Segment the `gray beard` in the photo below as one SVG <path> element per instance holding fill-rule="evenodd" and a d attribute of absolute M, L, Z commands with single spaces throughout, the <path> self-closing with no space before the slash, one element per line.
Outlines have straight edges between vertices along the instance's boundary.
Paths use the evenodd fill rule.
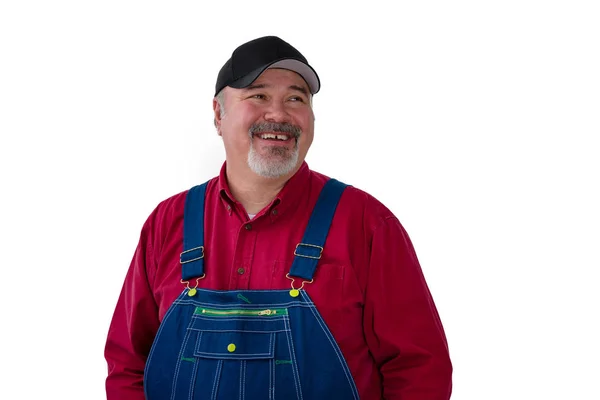
<path fill-rule="evenodd" d="M 286 175 L 293 171 L 297 165 L 299 157 L 298 145 L 297 141 L 292 151 L 287 150 L 286 148 L 274 146 L 269 147 L 270 151 L 268 155 L 264 156 L 255 151 L 253 140 L 248 154 L 248 165 L 253 172 L 260 176 L 270 178 L 278 178 Z"/>

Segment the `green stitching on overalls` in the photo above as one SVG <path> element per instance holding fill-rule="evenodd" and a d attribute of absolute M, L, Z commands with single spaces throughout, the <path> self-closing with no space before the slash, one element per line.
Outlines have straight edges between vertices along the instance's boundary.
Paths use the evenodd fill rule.
<path fill-rule="evenodd" d="M 292 361 L 290 360 L 276 360 L 275 363 L 277 365 L 288 364 L 292 364 Z"/>
<path fill-rule="evenodd" d="M 184 361 L 194 362 L 197 361 L 193 358 L 190 358 L 182 357 L 181 360 Z"/>
<path fill-rule="evenodd" d="M 249 304 L 251 304 L 251 301 L 241 294 L 238 294 L 237 297 L 238 298 L 248 303 Z"/>
<path fill-rule="evenodd" d="M 194 314 L 199 315 L 221 316 L 225 317 L 238 315 L 241 316 L 273 316 L 288 315 L 288 309 L 276 309 L 254 310 L 233 309 L 225 310 L 211 309 L 200 307 L 196 307 L 194 313 Z"/>

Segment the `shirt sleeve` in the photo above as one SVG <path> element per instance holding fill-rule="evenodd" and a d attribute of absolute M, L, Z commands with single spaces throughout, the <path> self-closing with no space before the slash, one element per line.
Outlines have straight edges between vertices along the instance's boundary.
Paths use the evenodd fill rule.
<path fill-rule="evenodd" d="M 364 328 L 367 343 L 382 375 L 384 398 L 390 400 L 449 400 L 452 388 L 452 368 L 445 334 L 436 308 L 426 282 L 410 239 L 398 220 L 392 217 L 385 220 L 374 232 L 372 239 L 368 281 L 365 295 Z"/>
<path fill-rule="evenodd" d="M 140 239 L 124 281 L 111 322 L 105 347 L 105 357 L 108 364 L 108 375 L 106 381 L 107 400 L 144 400 L 143 383 L 143 375 L 146 360 L 154 338 L 159 326 L 158 309 L 154 299 L 148 277 L 148 271 L 154 262 L 149 231 L 150 231 L 148 220 L 142 230 Z"/>

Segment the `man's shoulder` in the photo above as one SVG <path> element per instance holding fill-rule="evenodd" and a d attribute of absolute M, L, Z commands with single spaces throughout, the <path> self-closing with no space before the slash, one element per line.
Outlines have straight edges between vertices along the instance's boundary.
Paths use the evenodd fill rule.
<path fill-rule="evenodd" d="M 356 207 L 359 203 L 365 219 L 370 221 L 377 226 L 379 223 L 391 218 L 397 218 L 394 214 L 385 204 L 372 194 L 356 186 L 350 186 L 345 190 L 348 203 Z"/>
<path fill-rule="evenodd" d="M 340 200 L 339 206 L 342 212 L 346 212 L 355 218 L 361 216 L 368 225 L 376 225 L 388 219 L 392 218 L 396 219 L 394 213 L 381 201 L 374 195 L 359 187 L 355 186 L 352 182 L 326 175 L 312 170 L 314 178 L 324 183 L 330 179 L 335 179 L 347 185 L 348 185 L 344 191 Z"/>
<path fill-rule="evenodd" d="M 160 221 L 171 220 L 183 217 L 185 202 L 188 194 L 195 186 L 202 186 L 198 184 L 178 192 L 164 199 L 157 204 L 148 219 L 162 220 Z M 206 182 L 208 189 L 213 188 L 216 178 L 211 178 Z"/>

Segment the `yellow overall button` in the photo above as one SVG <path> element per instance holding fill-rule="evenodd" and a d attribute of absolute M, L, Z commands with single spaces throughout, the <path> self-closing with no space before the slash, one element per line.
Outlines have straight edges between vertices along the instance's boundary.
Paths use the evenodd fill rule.
<path fill-rule="evenodd" d="M 291 297 L 298 297 L 299 295 L 299 290 L 295 289 L 291 289 L 289 293 Z"/>
<path fill-rule="evenodd" d="M 197 291 L 195 288 L 193 288 L 188 291 L 188 296 L 192 297 L 195 296 L 195 295 Z"/>
<path fill-rule="evenodd" d="M 236 348 L 235 344 L 230 344 L 227 346 L 227 350 L 230 352 L 234 352 Z"/>

